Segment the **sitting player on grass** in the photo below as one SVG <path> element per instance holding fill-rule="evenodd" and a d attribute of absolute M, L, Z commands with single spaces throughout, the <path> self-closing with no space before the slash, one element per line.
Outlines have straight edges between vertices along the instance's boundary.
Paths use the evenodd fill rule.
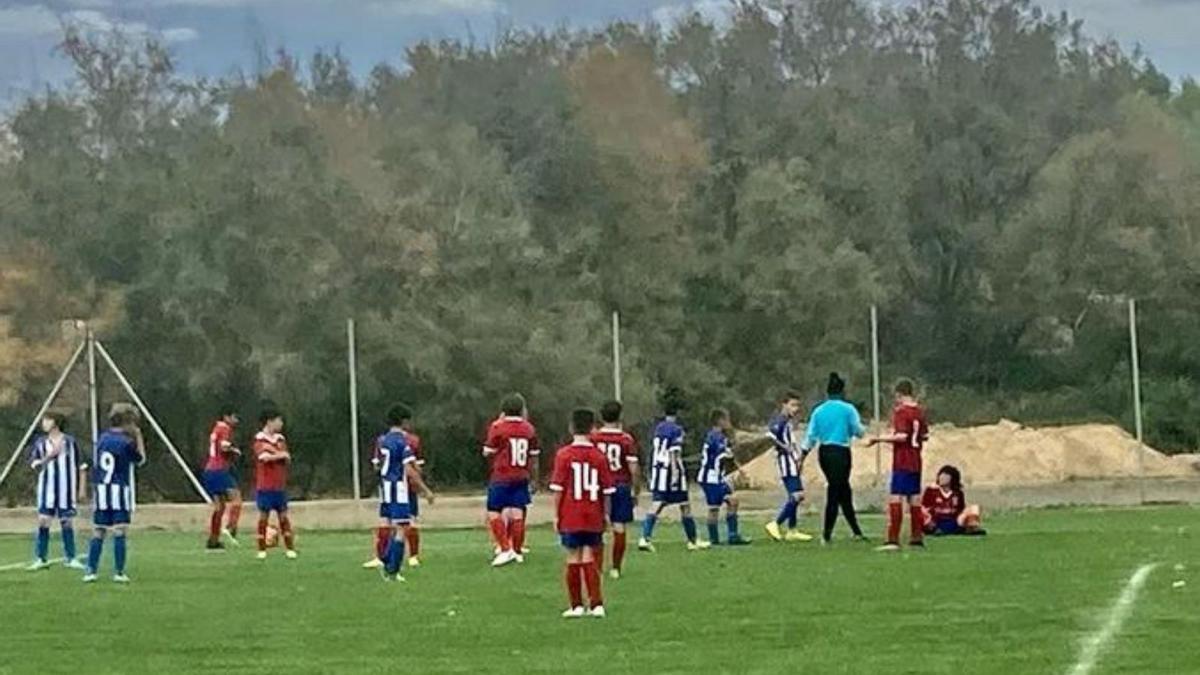
<path fill-rule="evenodd" d="M 698 481 L 704 490 L 708 511 L 707 526 L 710 543 L 714 545 L 720 544 L 718 524 L 722 504 L 726 506 L 726 521 L 728 533 L 728 544 L 733 545 L 745 545 L 751 543 L 740 536 L 738 529 L 738 501 L 728 476 L 723 473 L 722 465 L 725 460 L 733 460 L 734 456 L 728 435 L 732 427 L 729 414 L 725 409 L 715 409 L 710 415 L 711 428 L 706 436 L 703 448 L 702 464 L 698 476 Z"/>
<path fill-rule="evenodd" d="M 595 415 L 591 410 L 580 409 L 573 412 L 571 428 L 573 441 L 556 452 L 550 488 L 556 495 L 556 524 L 566 555 L 565 581 L 571 606 L 561 615 L 565 618 L 579 618 L 589 615 L 600 619 L 606 615 L 601 592 L 601 561 L 596 555 L 602 546 L 608 500 L 615 490 L 607 459 L 588 437 L 595 423 Z M 583 606 L 582 585 L 588 589 L 590 612 Z"/>
<path fill-rule="evenodd" d="M 924 519 L 924 531 L 931 536 L 960 535 L 971 535 L 976 536 L 987 535 L 981 524 L 981 508 L 977 505 L 967 505 L 963 491 L 960 471 L 955 466 L 947 465 L 940 468 L 937 475 L 937 484 L 926 487 L 922 500 Z"/>

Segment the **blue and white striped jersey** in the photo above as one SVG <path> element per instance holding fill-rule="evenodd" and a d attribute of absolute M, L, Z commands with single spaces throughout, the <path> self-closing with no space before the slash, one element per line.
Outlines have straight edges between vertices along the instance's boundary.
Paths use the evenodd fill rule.
<path fill-rule="evenodd" d="M 94 508 L 99 511 L 134 511 L 135 501 L 134 492 L 135 488 L 134 467 L 143 464 L 145 460 L 139 451 L 135 440 L 124 429 L 111 429 L 101 434 L 93 453 L 93 482 Z"/>
<path fill-rule="evenodd" d="M 798 477 L 799 473 L 797 458 L 797 451 L 792 437 L 791 418 L 781 413 L 773 416 L 768 425 L 768 435 L 773 442 L 776 452 L 776 463 L 778 472 L 781 479 Z"/>
<path fill-rule="evenodd" d="M 680 492 L 687 490 L 687 484 L 682 456 L 685 432 L 674 418 L 668 417 L 659 423 L 654 430 L 650 486 L 652 492 Z"/>
<path fill-rule="evenodd" d="M 76 500 L 78 489 L 79 472 L 87 464 L 80 465 L 79 449 L 75 438 L 65 434 L 59 438 L 57 445 L 48 435 L 39 435 L 30 446 L 29 458 L 30 464 L 39 463 L 36 491 L 37 508 L 41 511 L 70 511 L 76 509 Z"/>
<path fill-rule="evenodd" d="M 721 429 L 711 429 L 706 436 L 703 448 L 702 462 L 698 477 L 698 482 L 703 485 L 719 485 L 727 480 L 722 468 L 723 461 L 734 457 L 728 438 Z"/>
<path fill-rule="evenodd" d="M 407 478 L 406 465 L 416 461 L 404 432 L 392 430 L 379 437 L 376 447 L 378 468 L 380 475 L 380 500 L 382 504 L 398 504 L 402 505 L 410 503 L 410 494 Z"/>

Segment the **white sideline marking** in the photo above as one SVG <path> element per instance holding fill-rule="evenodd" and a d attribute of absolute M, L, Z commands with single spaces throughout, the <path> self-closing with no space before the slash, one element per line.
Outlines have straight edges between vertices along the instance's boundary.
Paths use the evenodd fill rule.
<path fill-rule="evenodd" d="M 11 571 L 25 568 L 30 564 L 31 560 L 29 561 L 25 561 L 0 565 L 0 571 Z M 57 564 L 65 561 L 65 558 L 56 558 L 48 561 L 49 564 Z"/>
<path fill-rule="evenodd" d="M 1094 668 L 1102 652 L 1109 644 L 1119 631 L 1131 612 L 1138 595 L 1150 574 L 1158 565 L 1158 563 L 1148 563 L 1138 568 L 1129 579 L 1113 605 L 1108 611 L 1106 620 L 1101 628 L 1090 635 L 1083 643 L 1079 658 L 1070 670 L 1068 675 L 1088 675 Z"/>

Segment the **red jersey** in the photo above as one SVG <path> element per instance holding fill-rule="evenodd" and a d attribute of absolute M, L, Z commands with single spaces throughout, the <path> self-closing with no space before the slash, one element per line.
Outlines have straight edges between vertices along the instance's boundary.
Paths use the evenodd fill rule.
<path fill-rule="evenodd" d="M 529 480 L 531 476 L 530 469 L 531 462 L 536 462 L 540 451 L 535 429 L 532 424 L 522 417 L 506 417 L 495 420 L 489 427 L 484 447 L 484 454 L 491 457 L 491 468 L 490 481 L 494 483 L 517 483 Z"/>
<path fill-rule="evenodd" d="M 905 440 L 893 444 L 893 471 L 920 472 L 922 467 L 921 452 L 928 437 L 928 426 L 924 411 L 918 404 L 898 404 L 893 411 L 892 427 L 895 433 L 905 435 Z"/>
<path fill-rule="evenodd" d="M 255 436 L 254 445 L 254 453 L 256 461 L 256 489 L 263 491 L 283 491 L 286 487 L 290 459 L 278 460 L 265 460 L 264 456 L 271 453 L 288 452 L 288 447 L 285 437 L 281 434 L 270 435 L 265 432 L 260 432 Z"/>
<path fill-rule="evenodd" d="M 404 433 L 407 445 L 415 458 L 415 463 L 419 466 L 424 466 L 425 462 L 421 438 L 416 434 L 406 430 Z"/>
<path fill-rule="evenodd" d="M 619 428 L 603 427 L 591 432 L 590 439 L 607 459 L 609 469 L 616 484 L 628 484 L 632 482 L 632 474 L 630 463 L 637 463 L 639 459 L 637 442 L 630 434 Z"/>
<path fill-rule="evenodd" d="M 961 491 L 945 491 L 939 486 L 928 486 L 922 495 L 922 505 L 930 514 L 934 521 L 955 520 L 965 510 L 965 498 Z"/>
<path fill-rule="evenodd" d="M 550 489 L 559 493 L 557 512 L 557 528 L 560 533 L 602 533 L 605 528 L 605 504 L 604 495 L 610 495 L 615 491 L 613 479 L 607 458 L 591 443 L 575 443 L 557 449 Z"/>
<path fill-rule="evenodd" d="M 233 446 L 233 427 L 223 420 L 218 420 L 210 432 L 208 452 L 204 469 L 206 471 L 219 471 L 228 470 L 230 463 L 230 452 L 226 449 Z"/>

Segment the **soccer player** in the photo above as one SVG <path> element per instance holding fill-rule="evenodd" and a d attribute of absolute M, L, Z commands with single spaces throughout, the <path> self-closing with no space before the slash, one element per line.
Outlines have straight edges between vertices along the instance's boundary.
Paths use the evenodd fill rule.
<path fill-rule="evenodd" d="M 283 415 L 277 410 L 268 406 L 260 415 L 261 430 L 255 436 L 253 448 L 256 464 L 256 504 L 259 514 L 257 528 L 258 560 L 267 559 L 267 535 L 270 513 L 275 511 L 279 529 L 284 541 L 286 558 L 294 560 L 298 557 L 294 545 L 294 534 L 288 512 L 288 502 L 286 490 L 287 476 L 291 458 L 286 439 L 282 433 L 284 426 Z"/>
<path fill-rule="evenodd" d="M 77 558 L 74 530 L 74 519 L 77 514 L 76 502 L 86 478 L 87 463 L 80 463 L 81 455 L 75 437 L 65 433 L 66 418 L 60 414 L 51 411 L 45 415 L 41 423 L 42 434 L 34 439 L 29 452 L 31 470 L 38 472 L 36 494 L 38 524 L 35 540 L 35 559 L 27 569 L 34 571 L 50 568 L 48 557 L 51 523 L 57 519 L 60 525 L 66 567 L 81 570 L 86 568 Z"/>
<path fill-rule="evenodd" d="M 390 529 L 391 537 L 384 558 L 383 576 L 386 580 L 403 581 L 400 571 L 403 563 L 407 533 L 411 520 L 412 486 L 432 501 L 433 496 L 425 484 L 416 465 L 416 458 L 409 446 L 404 423 L 412 418 L 411 412 L 405 405 L 395 405 L 389 411 L 387 417 L 388 431 L 378 439 L 377 447 L 380 457 L 378 468 L 380 476 L 380 510 L 381 526 Z"/>
<path fill-rule="evenodd" d="M 110 428 L 100 435 L 93 452 L 93 511 L 94 535 L 90 543 L 84 583 L 95 583 L 104 541 L 109 530 L 113 530 L 114 566 L 114 583 L 129 583 L 130 579 L 126 574 L 127 552 L 127 534 L 134 505 L 133 489 L 134 483 L 133 467 L 145 464 L 145 443 L 139 426 L 140 414 L 136 408 L 126 402 L 112 405 L 109 415 Z"/>
<path fill-rule="evenodd" d="M 406 531 L 406 545 L 408 556 L 407 564 L 414 568 L 420 566 L 419 505 L 419 495 L 410 491 L 409 498 L 410 521 Z M 421 438 L 412 429 L 411 411 L 405 406 L 401 406 L 401 411 L 408 415 L 401 424 L 408 447 L 414 458 L 412 465 L 424 478 L 423 468 L 425 463 Z M 382 568 L 385 564 L 385 557 L 392 538 L 392 528 L 384 524 L 376 528 L 375 539 L 375 555 L 361 566 L 365 568 Z M 376 442 L 371 463 L 378 469 L 382 460 L 379 442 L 383 437 L 381 436 Z"/>
<path fill-rule="evenodd" d="M 685 433 L 677 418 L 682 405 L 677 393 L 669 393 L 664 404 L 664 418 L 657 425 L 653 434 L 653 450 L 651 468 L 652 507 L 643 520 L 642 536 L 638 544 L 640 551 L 654 552 L 652 537 L 658 516 L 668 505 L 676 505 L 680 508 L 681 521 L 687 540 L 688 551 L 702 550 L 712 546 L 709 542 L 697 540 L 696 525 L 691 513 L 687 483 L 682 455 Z"/>
<path fill-rule="evenodd" d="M 947 465 L 940 468 L 937 475 L 937 484 L 927 487 L 922 498 L 922 509 L 925 533 L 934 536 L 957 535 L 966 535 L 981 536 L 986 534 L 981 522 L 981 508 L 977 505 L 967 505 L 962 488 L 961 473 L 955 466 Z"/>
<path fill-rule="evenodd" d="M 556 453 L 550 487 L 556 494 L 557 529 L 566 553 L 565 579 L 571 606 L 562 614 L 563 618 L 579 618 L 587 615 L 601 619 L 606 615 L 601 590 L 600 560 L 596 557 L 597 549 L 602 546 L 607 501 L 615 489 L 607 458 L 592 442 L 588 435 L 595 423 L 595 415 L 591 410 L 581 409 L 573 412 L 571 428 L 573 439 L 571 444 L 560 448 Z M 588 590 L 590 611 L 584 607 L 582 593 L 584 584 Z"/>
<path fill-rule="evenodd" d="M 799 452 L 795 446 L 792 435 L 792 425 L 801 408 L 800 396 L 790 390 L 781 399 L 779 412 L 768 422 L 768 436 L 772 440 L 776 454 L 777 469 L 785 492 L 785 500 L 775 521 L 768 523 L 765 527 L 770 537 L 776 541 L 812 541 L 812 536 L 797 530 L 799 506 L 804 502 L 804 491 L 801 477 L 805 453 Z M 785 534 L 781 529 L 785 524 L 788 530 Z"/>
<path fill-rule="evenodd" d="M 213 498 L 213 510 L 210 517 L 209 534 L 206 546 L 207 550 L 222 550 L 224 547 L 220 540 L 222 534 L 235 546 L 239 545 L 236 537 L 242 506 L 242 499 L 240 491 L 230 469 L 231 465 L 242 453 L 233 442 L 235 428 L 240 420 L 232 406 L 226 405 L 221 408 L 219 417 L 210 432 L 208 452 L 202 478 L 205 489 Z M 228 508 L 228 519 L 223 522 Z"/>
<path fill-rule="evenodd" d="M 888 509 L 888 522 L 885 544 L 878 550 L 885 551 L 900 551 L 899 539 L 903 520 L 903 509 L 906 502 L 909 508 L 911 532 L 910 546 L 923 548 L 923 516 L 919 499 L 922 493 L 921 474 L 922 464 L 921 451 L 928 437 L 928 425 L 925 413 L 915 397 L 915 386 L 911 380 L 902 379 L 895 386 L 895 406 L 893 411 L 891 435 L 870 439 L 869 446 L 887 442 L 893 446 L 893 462 Z"/>
<path fill-rule="evenodd" d="M 822 542 L 829 545 L 840 508 L 856 540 L 866 540 L 857 521 L 850 481 L 852 469 L 851 442 L 855 438 L 861 437 L 865 434 L 857 408 L 845 400 L 845 381 L 836 373 L 831 373 L 827 387 L 827 400 L 815 409 L 811 414 L 802 452 L 807 453 L 815 446 L 819 446 L 818 457 L 821 469 L 827 481 L 827 495 Z"/>
<path fill-rule="evenodd" d="M 600 408 L 601 426 L 590 434 L 591 440 L 606 458 L 614 483 L 614 492 L 610 500 L 609 517 L 613 533 L 612 554 L 610 576 L 614 579 L 620 579 L 626 548 L 627 527 L 633 521 L 637 495 L 640 489 L 639 459 L 637 441 L 622 428 L 621 417 L 624 408 L 620 402 L 613 400 L 604 403 Z"/>
<path fill-rule="evenodd" d="M 721 506 L 725 504 L 729 545 L 745 545 L 751 543 L 741 537 L 738 531 L 738 502 L 732 486 L 722 467 L 723 461 L 735 459 L 727 434 L 732 428 L 729 413 L 722 409 L 715 409 L 710 415 L 711 428 L 705 438 L 701 468 L 698 475 L 698 482 L 704 491 L 708 508 L 707 526 L 710 544 L 720 544 L 718 525 Z"/>
<path fill-rule="evenodd" d="M 487 520 L 498 551 L 492 564 L 495 568 L 515 562 L 522 562 L 525 537 L 525 512 L 531 501 L 531 484 L 535 486 L 538 478 L 538 457 L 540 450 L 535 428 L 527 419 L 526 401 L 522 395 L 516 393 L 506 396 L 501 403 L 501 416 L 489 426 L 482 454 L 491 461 L 491 474 L 487 496 Z"/>

